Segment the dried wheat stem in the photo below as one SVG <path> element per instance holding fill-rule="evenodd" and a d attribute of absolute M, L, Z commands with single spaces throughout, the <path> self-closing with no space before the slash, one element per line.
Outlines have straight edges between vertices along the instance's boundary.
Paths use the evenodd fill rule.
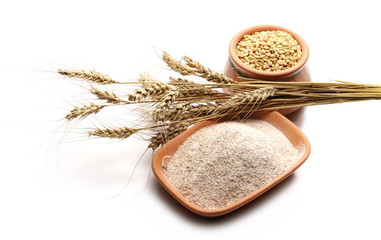
<path fill-rule="evenodd" d="M 141 129 L 136 129 L 125 127 L 121 127 L 123 128 L 117 128 L 111 129 L 107 128 L 103 129 L 97 129 L 90 131 L 89 132 L 89 136 L 96 136 L 100 137 L 113 138 L 122 139 L 127 138 L 140 130 Z"/>
<path fill-rule="evenodd" d="M 103 105 L 99 105 L 92 103 L 91 104 L 85 105 L 81 107 L 76 107 L 68 114 L 64 117 L 68 120 L 72 120 L 79 117 L 83 118 L 91 114 L 95 114 L 99 112 L 103 107 L 106 107 Z"/>
<path fill-rule="evenodd" d="M 93 70 L 88 71 L 86 70 L 68 70 L 60 69 L 59 68 L 58 73 L 64 76 L 81 79 L 99 84 L 115 84 L 120 82 L 115 81 L 105 74 L 100 73 Z"/>
<path fill-rule="evenodd" d="M 78 71 L 58 70 L 59 73 L 65 76 L 87 80 L 100 84 L 109 84 L 113 83 L 126 84 L 138 84 L 140 88 L 127 96 L 130 101 L 123 100 L 113 92 L 100 90 L 92 87 L 91 92 L 101 100 L 106 100 L 108 104 L 103 105 L 91 104 L 75 108 L 64 118 L 71 120 L 79 117 L 83 118 L 91 114 L 98 113 L 104 106 L 116 106 L 128 104 L 144 103 L 153 109 L 150 122 L 141 128 L 137 129 L 125 127 L 121 128 L 96 129 L 89 132 L 89 136 L 95 136 L 113 138 L 126 138 L 139 131 L 153 130 L 154 134 L 150 139 L 149 147 L 155 149 L 185 130 L 192 124 L 211 119 L 241 114 L 245 115 L 258 111 L 307 106 L 377 99 L 381 99 L 381 85 L 363 84 L 344 82 L 319 83 L 315 82 L 278 82 L 241 78 L 245 81 L 238 83 L 222 74 L 217 73 L 188 57 L 184 57 L 182 62 L 175 60 L 165 51 L 162 58 L 172 70 L 183 75 L 192 75 L 203 78 L 209 81 L 201 84 L 180 78 L 170 78 L 169 83 L 160 82 L 153 79 L 147 74 L 141 74 L 137 82 L 121 83 L 113 80 L 107 76 L 93 71 Z M 222 88 L 228 88 L 232 94 L 226 94 L 218 90 Z M 143 116 L 145 121 L 147 116 Z"/>

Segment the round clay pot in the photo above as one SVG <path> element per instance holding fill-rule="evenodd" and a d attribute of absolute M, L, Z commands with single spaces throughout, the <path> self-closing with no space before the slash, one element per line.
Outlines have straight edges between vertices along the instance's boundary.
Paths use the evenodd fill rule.
<path fill-rule="evenodd" d="M 272 81 L 283 81 L 306 82 L 311 82 L 309 70 L 306 64 L 309 54 L 309 49 L 304 39 L 294 32 L 286 28 L 272 25 L 257 25 L 245 29 L 236 34 L 231 40 L 229 46 L 229 57 L 224 70 L 225 75 L 237 81 L 247 81 L 247 78 Z M 236 51 L 236 47 L 238 43 L 243 37 L 245 35 L 251 34 L 255 32 L 266 31 L 274 31 L 279 30 L 287 32 L 292 35 L 295 40 L 300 44 L 302 52 L 301 58 L 297 64 L 285 70 L 280 71 L 268 72 L 252 68 L 243 63 L 239 58 Z M 280 114 L 287 115 L 297 110 L 300 108 L 287 108 L 279 110 Z"/>

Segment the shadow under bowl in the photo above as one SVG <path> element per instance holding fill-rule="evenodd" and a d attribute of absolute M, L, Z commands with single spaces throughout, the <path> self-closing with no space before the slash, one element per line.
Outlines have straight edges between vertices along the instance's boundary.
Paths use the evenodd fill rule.
<path fill-rule="evenodd" d="M 190 202 L 176 190 L 166 177 L 164 167 L 167 165 L 171 158 L 166 156 L 173 156 L 182 143 L 183 144 L 187 138 L 200 129 L 207 126 L 225 121 L 232 120 L 229 117 L 201 122 L 188 129 L 162 146 L 154 155 L 152 163 L 152 169 L 157 179 L 160 183 L 174 198 L 191 211 L 199 215 L 207 217 L 214 217 L 226 214 L 250 202 L 275 186 L 289 176 L 306 161 L 310 153 L 310 145 L 308 140 L 301 130 L 289 120 L 277 111 L 271 111 L 260 115 L 254 114 L 248 117 L 264 120 L 272 125 L 282 132 L 300 153 L 300 159 L 291 167 L 285 172 L 260 188 L 231 204 L 222 208 L 212 209 L 208 209 L 202 208 Z"/>

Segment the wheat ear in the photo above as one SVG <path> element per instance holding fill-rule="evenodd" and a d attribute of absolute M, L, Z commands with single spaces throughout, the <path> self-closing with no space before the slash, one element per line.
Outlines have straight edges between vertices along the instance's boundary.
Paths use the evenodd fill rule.
<path fill-rule="evenodd" d="M 201 85 L 189 80 L 181 78 L 174 78 L 170 77 L 170 83 L 176 86 L 179 91 L 179 98 L 193 97 L 200 96 L 218 95 L 220 92 L 212 88 Z"/>
<path fill-rule="evenodd" d="M 236 84 L 238 83 L 234 80 L 228 77 L 223 74 L 218 73 L 202 65 L 198 62 L 194 60 L 187 56 L 186 57 L 185 55 L 184 60 L 188 66 L 194 70 L 194 72 L 198 73 L 199 76 L 202 77 L 211 82 L 227 84 Z"/>
<path fill-rule="evenodd" d="M 190 103 L 181 103 L 170 106 L 170 107 L 164 116 L 163 115 L 161 121 L 165 122 L 166 121 L 174 121 L 181 120 L 182 117 L 185 112 L 186 112 L 190 105 Z"/>
<path fill-rule="evenodd" d="M 153 120 L 154 122 L 163 121 L 166 117 L 168 115 L 168 111 L 173 102 L 175 101 L 179 94 L 179 92 L 177 89 L 173 89 L 175 90 L 168 91 L 161 101 L 156 107 L 156 108 L 153 113 Z"/>
<path fill-rule="evenodd" d="M 103 129 L 97 129 L 90 131 L 89 132 L 89 136 L 96 136 L 100 137 L 113 138 L 122 139 L 127 138 L 135 133 L 139 131 L 139 129 L 135 129 L 126 127 L 121 127 L 123 128 L 117 128 L 111 129 L 107 128 Z"/>
<path fill-rule="evenodd" d="M 113 92 L 109 91 L 103 91 L 98 89 L 94 87 L 92 87 L 90 91 L 91 91 L 91 93 L 95 95 L 98 99 L 102 100 L 106 100 L 108 104 L 109 103 L 117 103 L 126 102 L 123 100 L 119 97 Z"/>
<path fill-rule="evenodd" d="M 62 75 L 67 77 L 80 79 L 84 80 L 103 85 L 110 84 L 116 84 L 121 82 L 119 82 L 114 80 L 108 76 L 108 75 L 97 72 L 93 70 L 88 71 L 86 70 L 69 70 L 59 69 L 57 72 Z"/>
<path fill-rule="evenodd" d="M 251 104 L 256 104 L 256 103 L 264 101 L 266 99 L 271 96 L 274 96 L 277 91 L 278 90 L 272 87 L 264 87 L 266 88 L 261 88 L 250 91 L 246 91 L 241 93 L 236 93 L 238 94 L 231 96 L 231 100 L 240 104 L 246 104 L 244 103 Z"/>
<path fill-rule="evenodd" d="M 153 82 L 144 82 L 144 83 L 139 90 L 138 88 L 134 93 L 128 95 L 128 99 L 131 101 L 140 101 L 148 97 L 152 97 L 157 98 L 161 96 L 162 94 L 175 90 L 175 87 L 163 82 L 155 81 Z"/>
<path fill-rule="evenodd" d="M 163 60 L 172 70 L 181 74 L 182 75 L 191 75 L 195 74 L 194 70 L 188 66 L 184 64 L 183 64 L 172 57 L 169 53 L 165 51 L 162 55 Z"/>
<path fill-rule="evenodd" d="M 103 107 L 106 107 L 103 105 L 99 105 L 92 103 L 90 103 L 90 104 L 79 107 L 76 107 L 68 113 L 65 117 L 68 120 L 72 120 L 79 117 L 83 118 L 91 114 L 95 114 L 99 112 Z"/>
<path fill-rule="evenodd" d="M 164 129 L 159 129 L 157 133 L 148 141 L 150 141 L 149 148 L 155 149 L 162 145 L 171 139 L 175 137 L 186 130 L 190 125 L 190 123 L 188 122 L 180 122 L 182 123 L 173 124 Z"/>

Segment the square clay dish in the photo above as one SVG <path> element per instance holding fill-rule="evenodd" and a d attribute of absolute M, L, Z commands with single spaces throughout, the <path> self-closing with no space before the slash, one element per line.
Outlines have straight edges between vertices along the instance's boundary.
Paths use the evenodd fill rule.
<path fill-rule="evenodd" d="M 248 203 L 273 187 L 285 179 L 304 163 L 308 157 L 310 152 L 310 145 L 308 140 L 298 127 L 281 114 L 275 111 L 271 111 L 260 115 L 251 116 L 248 118 L 255 118 L 263 120 L 273 125 L 283 133 L 300 153 L 300 158 L 295 165 L 294 165 L 281 175 L 275 178 L 270 182 L 257 190 L 249 194 L 237 201 L 225 207 L 214 209 L 208 209 L 202 208 L 190 202 L 179 193 L 171 184 L 167 179 L 164 169 L 170 159 L 171 158 L 163 158 L 166 156 L 173 156 L 179 147 L 187 138 L 198 130 L 204 127 L 224 121 L 229 119 L 210 120 L 198 123 L 163 145 L 154 155 L 152 163 L 152 168 L 156 177 L 163 187 L 177 200 L 184 206 L 196 214 L 208 217 L 214 217 L 226 214 Z"/>

